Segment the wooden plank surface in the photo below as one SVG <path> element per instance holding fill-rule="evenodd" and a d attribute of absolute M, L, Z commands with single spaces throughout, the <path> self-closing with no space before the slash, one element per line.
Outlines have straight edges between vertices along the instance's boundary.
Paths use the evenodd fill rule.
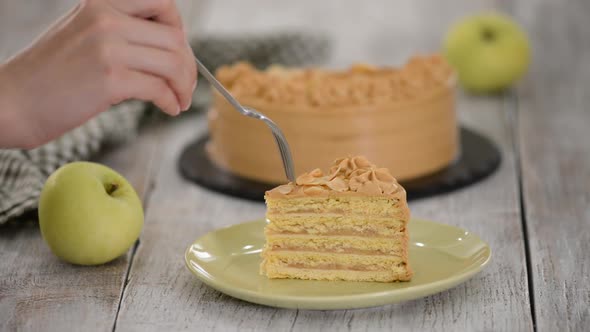
<path fill-rule="evenodd" d="M 496 100 L 462 98 L 461 107 L 464 122 L 491 136 L 502 145 L 505 160 L 499 172 L 481 184 L 456 193 L 413 203 L 411 207 L 414 215 L 468 228 L 483 237 L 491 246 L 494 252 L 494 259 L 483 273 L 458 288 L 437 295 L 403 304 L 363 310 L 341 311 L 300 311 L 276 309 L 254 305 L 227 297 L 202 284 L 187 271 L 182 260 L 182 253 L 195 238 L 217 228 L 262 217 L 265 211 L 262 204 L 225 197 L 185 182 L 178 174 L 176 162 L 182 147 L 204 130 L 203 117 L 189 118 L 166 129 L 164 145 L 169 147 L 161 157 L 163 161 L 150 200 L 145 229 L 130 274 L 130 280 L 124 295 L 117 327 L 123 330 L 189 330 L 199 328 L 206 330 L 260 330 L 273 329 L 284 330 L 293 327 L 297 330 L 325 328 L 349 330 L 389 330 L 400 327 L 442 330 L 532 330 L 532 324 L 528 295 L 514 159 L 511 148 L 511 136 L 502 114 L 501 104 Z"/>
<path fill-rule="evenodd" d="M 130 261 L 130 253 L 104 266 L 92 267 L 75 266 L 62 262 L 51 253 L 42 238 L 36 221 L 33 220 L 25 226 L 19 225 L 3 228 L 0 232 L 0 330 L 39 331 L 67 331 L 73 328 L 82 331 L 111 331 L 114 323 Z M 128 179 L 142 197 L 146 197 L 150 187 L 151 172 L 154 167 L 152 162 L 157 147 L 158 131 L 154 130 L 142 135 L 142 140 L 136 140 L 127 145 L 111 150 L 99 161 L 115 169 Z"/>
<path fill-rule="evenodd" d="M 522 162 L 522 183 L 530 252 L 530 261 L 534 290 L 534 299 L 538 331 L 587 330 L 590 323 L 590 108 L 590 70 L 589 63 L 590 49 L 588 16 L 590 12 L 590 2 L 582 0 L 559 3 L 548 0 L 522 1 L 513 10 L 526 27 L 532 39 L 534 61 L 529 75 L 518 93 L 519 125 L 519 140 Z"/>
<path fill-rule="evenodd" d="M 313 311 L 276 309 L 246 303 L 221 294 L 197 281 L 184 267 L 183 252 L 194 239 L 214 229 L 264 216 L 264 205 L 223 196 L 185 182 L 178 173 L 176 164 L 182 147 L 206 129 L 203 117 L 190 117 L 164 129 L 165 148 L 146 217 L 146 227 L 131 269 L 129 283 L 125 291 L 117 323 L 117 330 L 216 330 L 220 331 L 305 330 L 333 329 L 338 330 L 390 330 L 403 328 L 437 330 L 532 330 L 523 239 L 521 225 L 515 158 L 512 136 L 505 109 L 502 98 L 472 98 L 461 95 L 459 109 L 463 122 L 492 137 L 502 148 L 504 161 L 499 172 L 485 182 L 456 193 L 412 203 L 413 215 L 464 227 L 482 236 L 492 247 L 494 258 L 486 270 L 464 285 L 431 297 L 402 304 L 360 310 L 338 311 Z M 452 1 L 439 4 L 422 1 L 381 2 L 377 5 L 342 8 L 335 2 L 300 1 L 294 2 L 258 1 L 256 7 L 249 3 L 234 0 L 214 3 L 207 24 L 209 31 L 234 32 L 238 29 L 234 19 L 239 16 L 239 29 L 249 32 L 266 31 L 280 25 L 314 26 L 331 34 L 337 43 L 332 65 L 341 66 L 354 61 L 365 61 L 383 64 L 399 64 L 411 53 L 437 50 L 442 33 L 450 22 L 468 11 L 485 7 L 485 2 Z M 360 13 L 370 18 L 371 24 L 352 24 Z"/>

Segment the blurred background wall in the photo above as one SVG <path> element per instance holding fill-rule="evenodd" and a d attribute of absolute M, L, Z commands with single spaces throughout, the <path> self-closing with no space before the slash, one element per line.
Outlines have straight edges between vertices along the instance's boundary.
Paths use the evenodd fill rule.
<path fill-rule="evenodd" d="M 412 54 L 437 51 L 444 33 L 452 22 L 466 14 L 493 7 L 493 1 L 474 1 L 470 2 L 451 0 L 380 0 L 362 1 L 340 0 L 309 0 L 287 1 L 263 0 L 176 0 L 193 36 L 207 34 L 234 35 L 296 29 L 325 32 L 334 40 L 334 51 L 331 66 L 345 66 L 352 62 L 362 61 L 377 64 L 399 64 Z M 5 58 L 10 54 L 25 46 L 54 20 L 76 4 L 77 0 L 0 0 L 0 59 Z M 442 15 L 424 15 L 431 11 Z M 441 19 L 432 20 L 433 16 Z M 429 17 L 429 21 L 422 18 Z"/>
<path fill-rule="evenodd" d="M 4 59 L 26 46 L 48 27 L 51 23 L 60 17 L 79 2 L 79 0 L 0 0 L 0 60 Z M 200 27 L 198 23 L 203 21 L 202 17 L 207 11 L 207 9 L 212 1 L 208 0 L 197 0 L 193 1 L 185 0 L 176 0 L 186 25 L 191 36 L 195 36 Z"/>
<path fill-rule="evenodd" d="M 453 0 L 380 0 L 362 1 L 340 0 L 310 0 L 288 1 L 258 0 L 252 1 L 223 0 L 214 2 L 205 20 L 204 28 L 207 33 L 259 32 L 294 28 L 326 32 L 334 42 L 333 59 L 331 65 L 341 67 L 354 62 L 367 62 L 379 65 L 390 64 L 399 64 L 415 53 L 433 52 L 439 49 L 442 37 L 451 23 L 466 14 L 487 8 L 493 8 L 493 1 L 472 1 L 466 6 L 464 1 L 460 2 Z M 423 17 L 434 17 L 423 14 L 430 11 L 441 12 L 440 21 L 424 20 Z"/>

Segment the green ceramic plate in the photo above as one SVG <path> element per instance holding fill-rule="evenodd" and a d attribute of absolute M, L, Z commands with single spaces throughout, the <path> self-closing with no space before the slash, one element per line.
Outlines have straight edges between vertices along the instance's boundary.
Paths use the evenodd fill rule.
<path fill-rule="evenodd" d="M 204 283 L 226 294 L 246 301 L 275 307 L 313 309 L 346 309 L 376 306 L 414 299 L 437 293 L 455 286 L 465 281 L 477 273 L 489 262 L 491 251 L 487 244 L 475 235 L 456 227 L 414 219 L 410 221 L 410 263 L 414 271 L 414 276 L 411 282 L 382 283 L 331 281 L 271 280 L 259 274 L 260 252 L 264 242 L 263 229 L 265 225 L 264 220 L 245 223 L 214 231 L 196 240 L 186 251 L 185 260 L 187 267 Z"/>

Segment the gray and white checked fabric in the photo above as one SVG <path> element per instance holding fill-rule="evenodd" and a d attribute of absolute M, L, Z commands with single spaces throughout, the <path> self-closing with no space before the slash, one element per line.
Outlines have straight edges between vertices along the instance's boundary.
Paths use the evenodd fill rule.
<path fill-rule="evenodd" d="M 137 101 L 130 101 L 114 106 L 108 111 L 99 115 L 80 127 L 45 145 L 30 151 L 18 150 L 0 150 L 0 224 L 4 224 L 36 209 L 38 198 L 47 177 L 60 166 L 69 162 L 89 159 L 104 147 L 113 144 L 120 144 L 136 135 L 138 127 L 147 107 L 144 103 Z M 241 60 L 249 61 L 258 67 L 265 67 L 272 63 L 294 66 L 309 64 L 316 64 L 325 60 L 329 56 L 330 43 L 323 35 L 293 32 L 295 33 L 276 33 L 267 35 L 218 38 L 207 38 L 193 43 L 195 52 L 208 68 L 212 70 L 222 65 Z M 208 86 L 201 79 L 193 101 L 193 107 L 199 109 L 207 106 L 210 99 Z"/>

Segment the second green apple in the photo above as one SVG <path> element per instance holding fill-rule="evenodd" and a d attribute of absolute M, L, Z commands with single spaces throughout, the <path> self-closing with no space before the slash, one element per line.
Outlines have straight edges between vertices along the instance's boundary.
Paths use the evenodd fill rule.
<path fill-rule="evenodd" d="M 467 18 L 451 27 L 444 42 L 444 49 L 446 58 L 457 71 L 459 80 L 463 87 L 470 91 L 480 93 L 500 91 L 508 87 L 525 73 L 530 62 L 530 47 L 526 35 L 520 27 L 508 17 L 497 13 L 490 13 Z"/>

